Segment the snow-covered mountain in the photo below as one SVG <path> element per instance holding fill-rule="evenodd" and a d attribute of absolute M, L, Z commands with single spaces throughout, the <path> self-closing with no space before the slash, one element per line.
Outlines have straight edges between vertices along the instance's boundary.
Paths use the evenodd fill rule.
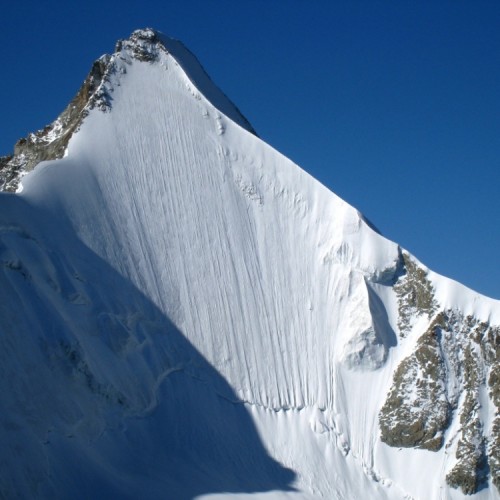
<path fill-rule="evenodd" d="M 7 498 L 179 499 L 204 498 L 423 498 L 499 498 L 500 484 L 500 304 L 428 270 L 409 253 L 382 236 L 357 211 L 257 137 L 237 108 L 215 87 L 192 54 L 182 44 L 147 28 L 118 43 L 114 54 L 99 58 L 74 100 L 53 124 L 17 143 L 13 156 L 0 158 L 0 180 L 6 193 L 0 194 L 0 331 L 1 407 L 0 496 Z"/>

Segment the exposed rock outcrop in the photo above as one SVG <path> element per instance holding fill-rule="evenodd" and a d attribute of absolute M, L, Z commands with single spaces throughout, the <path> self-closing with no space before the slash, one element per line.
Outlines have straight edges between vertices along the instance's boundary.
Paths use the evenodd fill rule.
<path fill-rule="evenodd" d="M 434 298 L 434 290 L 432 285 L 427 276 L 427 272 L 415 262 L 411 258 L 407 253 L 403 252 L 402 257 L 404 264 L 405 274 L 398 279 L 394 286 L 394 290 L 398 298 L 398 309 L 399 315 L 398 326 L 401 336 L 405 337 L 411 329 L 413 321 L 421 315 L 426 314 L 430 319 L 437 309 L 437 304 Z"/>
<path fill-rule="evenodd" d="M 103 56 L 94 63 L 87 77 L 74 98 L 57 119 L 46 127 L 19 140 L 14 147 L 14 154 L 0 158 L 0 191 L 15 192 L 18 188 L 21 178 L 42 161 L 53 160 L 62 158 L 66 151 L 68 143 L 73 133 L 77 130 L 90 110 L 96 107 L 103 111 L 109 110 L 109 95 L 103 84 L 112 68 L 110 64 L 110 56 Z"/>
<path fill-rule="evenodd" d="M 443 433 L 448 424 L 450 409 L 446 384 L 446 370 L 441 342 L 442 317 L 437 317 L 419 340 L 414 353 L 401 362 L 394 375 L 393 384 L 385 403 L 380 412 L 380 424 L 382 441 L 392 446 L 403 447 L 417 447 L 435 451 L 442 447 Z"/>
<path fill-rule="evenodd" d="M 488 405 L 494 405 L 496 416 L 500 410 L 500 380 L 498 364 L 500 328 L 479 321 L 471 316 L 464 316 L 454 310 L 444 310 L 436 316 L 424 334 L 419 338 L 414 352 L 400 363 L 393 376 L 393 383 L 379 416 L 382 441 L 391 446 L 423 448 L 436 451 L 446 442 L 447 449 L 454 449 L 456 462 L 445 478 L 449 485 L 460 489 L 466 494 L 474 494 L 487 482 L 489 469 L 494 484 L 499 488 L 500 484 L 500 417 L 496 417 L 488 434 L 485 430 L 482 419 L 485 393 L 489 394 Z M 459 418 L 458 432 L 453 435 L 446 433 L 452 421 Z M 424 300 L 427 305 L 434 303 L 432 298 Z"/>

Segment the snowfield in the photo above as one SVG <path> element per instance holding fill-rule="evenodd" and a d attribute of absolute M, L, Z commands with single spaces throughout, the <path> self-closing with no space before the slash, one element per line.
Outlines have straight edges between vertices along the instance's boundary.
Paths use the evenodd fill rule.
<path fill-rule="evenodd" d="M 0 364 L 2 387 L 0 402 L 0 498 L 97 498 L 188 499 L 194 498 L 331 499 L 457 499 L 465 495 L 445 482 L 454 465 L 465 382 L 459 363 L 448 351 L 441 354 L 447 375 L 442 397 L 451 402 L 450 424 L 443 432 L 443 446 L 436 450 L 389 445 L 382 441 L 378 416 L 390 391 L 397 366 L 416 352 L 418 342 L 440 310 L 454 310 L 492 327 L 500 325 L 500 304 L 432 272 L 373 229 L 357 211 L 255 135 L 250 125 L 209 79 L 195 58 L 179 43 L 145 29 L 121 44 L 109 63 L 109 72 L 100 89 L 109 104 L 109 109 L 91 108 L 69 143 L 64 159 L 43 162 L 23 178 L 19 194 L 0 194 Z M 393 285 L 405 275 L 404 253 L 423 272 L 433 295 L 431 308 L 413 311 L 406 335 L 400 331 L 401 297 Z M 494 364 L 481 360 L 484 380 L 479 385 L 483 433 L 489 438 L 497 411 L 486 381 Z M 496 499 L 500 496 L 489 475 L 472 499 Z M 421 396 L 416 385 L 406 389 L 417 410 Z"/>

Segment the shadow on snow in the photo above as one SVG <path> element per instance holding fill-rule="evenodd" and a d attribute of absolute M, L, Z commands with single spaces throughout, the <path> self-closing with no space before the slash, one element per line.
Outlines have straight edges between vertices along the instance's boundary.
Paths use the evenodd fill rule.
<path fill-rule="evenodd" d="M 250 415 L 227 382 L 157 307 L 130 282 L 79 241 L 72 230 L 30 206 L 21 196 L 0 195 L 0 300 L 4 305 L 0 315 L 0 362 L 10 378 L 4 379 L 0 404 L 0 438 L 5 445 L 0 452 L 0 497 L 31 496 L 67 498 L 155 498 L 182 500 L 210 493 L 264 492 L 271 490 L 293 490 L 290 485 L 296 475 L 270 457 L 263 445 Z"/>

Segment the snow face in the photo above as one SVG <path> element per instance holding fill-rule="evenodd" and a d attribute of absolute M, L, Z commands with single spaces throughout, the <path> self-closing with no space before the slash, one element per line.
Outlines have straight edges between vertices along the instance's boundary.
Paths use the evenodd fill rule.
<path fill-rule="evenodd" d="M 379 413 L 390 390 L 396 368 L 414 348 L 432 319 L 424 313 L 400 336 L 400 297 L 392 286 L 401 279 L 404 263 L 400 248 L 373 230 L 358 212 L 253 134 L 251 128 L 181 44 L 145 29 L 120 44 L 109 60 L 112 70 L 101 88 L 111 104 L 108 112 L 93 108 L 70 140 L 65 158 L 40 164 L 22 180 L 22 194 L 0 196 L 3 314 L 1 362 L 6 396 L 0 418 L 5 425 L 1 492 L 7 496 L 79 497 L 181 498 L 260 495 L 265 498 L 459 498 L 461 491 L 449 488 L 444 479 L 454 460 L 445 451 L 403 450 L 389 447 L 380 440 Z M 451 291 L 462 298 L 469 292 L 415 264 L 425 275 L 439 305 L 450 306 Z M 499 303 L 477 296 L 471 311 L 484 322 L 500 317 Z M 496 494 L 493 485 L 477 494 L 483 499 Z M 434 479 L 422 482 L 422 474 Z"/>

